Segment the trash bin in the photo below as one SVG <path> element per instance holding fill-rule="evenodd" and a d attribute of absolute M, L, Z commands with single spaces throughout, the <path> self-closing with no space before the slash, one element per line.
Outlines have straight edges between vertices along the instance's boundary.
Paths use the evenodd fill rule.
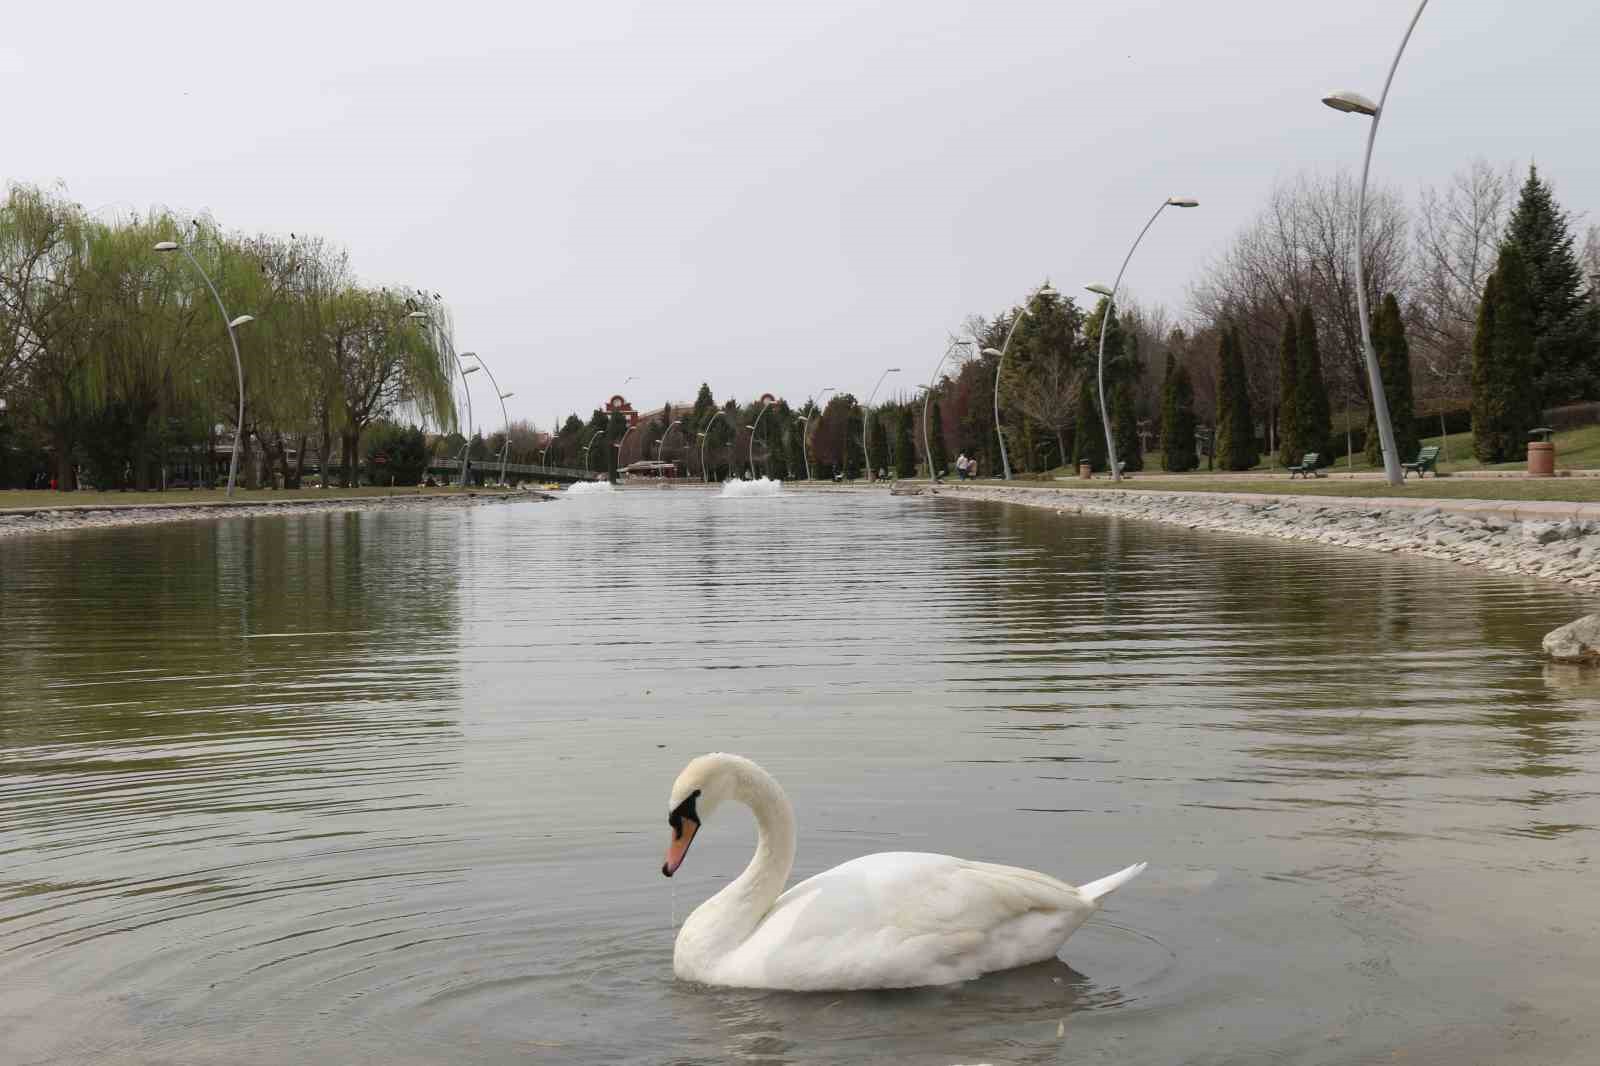
<path fill-rule="evenodd" d="M 1555 447 L 1550 438 L 1554 430 L 1548 427 L 1539 427 L 1530 431 L 1530 436 L 1534 438 L 1529 444 L 1527 450 L 1527 475 L 1532 476 L 1555 476 Z"/>
<path fill-rule="evenodd" d="M 1089 480 L 1092 478 L 1092 467 L 1090 463 L 1081 461 L 1078 465 L 1078 475 L 1080 479 Z"/>

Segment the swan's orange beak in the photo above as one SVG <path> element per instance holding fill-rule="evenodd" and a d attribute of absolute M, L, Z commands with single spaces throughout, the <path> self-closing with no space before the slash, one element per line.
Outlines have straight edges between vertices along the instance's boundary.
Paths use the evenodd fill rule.
<path fill-rule="evenodd" d="M 662 867 L 662 874 L 671 878 L 681 865 L 700 825 L 699 821 L 691 817 L 680 817 L 673 828 L 673 837 L 669 843 L 665 862 Z"/>

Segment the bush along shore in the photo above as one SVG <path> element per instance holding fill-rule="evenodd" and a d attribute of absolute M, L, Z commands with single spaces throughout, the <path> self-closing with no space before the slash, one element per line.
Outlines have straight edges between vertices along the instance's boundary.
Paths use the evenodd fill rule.
<path fill-rule="evenodd" d="M 1242 534 L 1384 552 L 1400 552 L 1472 566 L 1487 571 L 1528 575 L 1588 588 L 1600 588 L 1600 506 L 1453 500 L 1425 501 L 1320 497 L 1255 497 L 1205 493 L 1159 492 L 940 486 L 939 493 L 1046 508 L 1066 513 L 1147 520 L 1201 530 Z M 1591 509 L 1597 518 L 1578 517 Z"/>
<path fill-rule="evenodd" d="M 554 498 L 536 491 L 498 493 L 420 494 L 372 495 L 326 499 L 308 498 L 245 502 L 211 501 L 188 504 L 99 504 L 0 510 L 0 539 L 12 536 L 73 530 L 136 526 L 147 524 L 377 510 L 413 510 L 446 507 L 465 507 L 506 501 Z"/>

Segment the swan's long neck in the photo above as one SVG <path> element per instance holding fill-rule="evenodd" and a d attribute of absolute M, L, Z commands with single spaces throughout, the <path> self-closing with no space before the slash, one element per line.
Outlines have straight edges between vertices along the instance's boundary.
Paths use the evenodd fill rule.
<path fill-rule="evenodd" d="M 782 892 L 793 866 L 796 849 L 796 825 L 792 807 L 778 783 L 758 765 L 741 758 L 732 769 L 736 780 L 730 797 L 750 807 L 758 824 L 758 840 L 753 858 L 740 876 L 703 905 L 708 927 L 703 932 L 714 951 L 727 951 L 738 945 L 754 931 Z"/>

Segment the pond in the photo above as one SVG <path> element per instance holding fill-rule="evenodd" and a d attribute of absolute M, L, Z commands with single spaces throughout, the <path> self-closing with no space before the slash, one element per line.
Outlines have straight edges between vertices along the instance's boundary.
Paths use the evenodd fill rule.
<path fill-rule="evenodd" d="M 1578 594 L 1530 580 L 1482 576 L 1446 564 L 961 501 L 826 490 L 734 499 L 684 487 L 455 510 L 334 514 L 65 533 L 0 541 L 0 1061 L 515 1063 L 1367 1062 L 1577 1062 L 1599 1037 L 1595 844 L 1600 815 L 1600 687 L 1538 659 L 1539 636 L 1589 609 Z M 661 878 L 669 785 L 690 756 L 716 749 L 758 759 L 788 790 L 800 822 L 796 879 L 873 850 L 930 850 L 1036 868 L 1076 883 L 1150 861 L 1048 964 L 931 990 L 813 995 L 697 988 L 672 978 L 674 927 L 748 861 L 755 827 L 742 810 L 710 822 L 678 877 Z"/>

